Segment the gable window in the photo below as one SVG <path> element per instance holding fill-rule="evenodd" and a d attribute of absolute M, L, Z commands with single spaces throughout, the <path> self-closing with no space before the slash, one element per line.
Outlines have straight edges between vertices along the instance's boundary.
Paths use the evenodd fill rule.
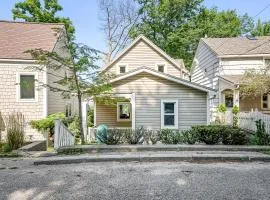
<path fill-rule="evenodd" d="M 118 74 L 122 74 L 127 72 L 128 70 L 128 69 L 127 65 L 121 64 L 122 65 L 118 65 L 117 75 Z"/>
<path fill-rule="evenodd" d="M 161 128 L 176 129 L 178 129 L 178 100 L 161 100 Z"/>
<path fill-rule="evenodd" d="M 118 102 L 117 105 L 117 121 L 130 121 L 131 119 L 131 104 L 128 102 Z"/>
<path fill-rule="evenodd" d="M 269 94 L 263 94 L 262 97 L 262 106 L 261 104 L 262 109 L 269 109 L 269 103 L 270 97 L 269 99 Z"/>
<path fill-rule="evenodd" d="M 156 64 L 156 70 L 163 73 L 167 73 L 167 69 L 165 64 Z"/>
<path fill-rule="evenodd" d="M 17 74 L 17 100 L 20 101 L 35 101 L 37 96 L 36 86 L 35 81 L 36 77 L 36 73 L 21 73 Z"/>

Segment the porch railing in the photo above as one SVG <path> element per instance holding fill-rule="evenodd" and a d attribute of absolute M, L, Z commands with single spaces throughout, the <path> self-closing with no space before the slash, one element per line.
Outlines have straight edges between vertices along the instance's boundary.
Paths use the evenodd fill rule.
<path fill-rule="evenodd" d="M 71 146 L 75 145 L 75 134 L 74 134 L 70 131 L 67 128 L 61 121 L 62 120 L 55 120 L 54 138 L 54 149 L 59 149 L 57 148 L 67 146 Z"/>
<path fill-rule="evenodd" d="M 258 111 L 254 111 L 252 112 L 240 112 L 239 115 L 239 127 L 245 129 L 253 131 L 256 131 L 257 129 L 255 121 L 256 123 L 256 121 L 261 119 L 265 124 L 265 129 L 267 133 L 270 133 L 270 115 L 268 115 Z"/>

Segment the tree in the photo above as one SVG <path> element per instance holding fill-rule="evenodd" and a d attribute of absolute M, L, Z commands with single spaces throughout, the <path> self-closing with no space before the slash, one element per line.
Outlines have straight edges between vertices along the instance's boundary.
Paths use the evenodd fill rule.
<path fill-rule="evenodd" d="M 68 34 L 68 38 L 71 40 L 74 39 L 75 28 L 74 27 L 70 19 L 65 17 L 60 17 L 56 16 L 57 12 L 61 11 L 63 10 L 62 6 L 58 4 L 58 0 L 43 0 L 43 6 L 40 0 L 24 0 L 24 1 L 16 3 L 13 9 L 12 10 L 13 15 L 13 19 L 22 19 L 28 22 L 35 22 L 56 23 L 64 23 Z"/>
<path fill-rule="evenodd" d="M 270 22 L 263 22 L 262 24 L 261 20 L 258 20 L 258 21 L 255 26 L 254 30 L 252 31 L 252 35 L 255 36 L 270 36 Z"/>
<path fill-rule="evenodd" d="M 180 58 L 184 59 L 186 66 L 190 68 L 199 40 L 199 39 L 206 36 L 211 37 L 234 37 L 240 35 L 244 32 L 248 31 L 250 23 L 248 23 L 249 18 L 246 14 L 242 17 L 237 15 L 236 10 L 221 11 L 220 13 L 216 8 L 208 9 L 202 6 L 202 0 L 192 0 L 188 1 L 180 0 L 136 0 L 139 5 L 139 11 L 140 19 L 136 26 L 131 30 L 130 35 L 132 38 L 136 37 L 140 34 L 144 34 L 167 53 L 174 58 Z"/>
<path fill-rule="evenodd" d="M 136 6 L 133 1 L 119 0 L 99 0 L 99 5 L 101 13 L 100 12 L 101 29 L 105 35 L 107 46 L 107 50 L 105 53 L 105 63 L 108 64 L 116 54 L 126 46 L 129 40 L 129 31 L 134 25 L 137 21 L 138 17 L 136 10 Z"/>
<path fill-rule="evenodd" d="M 75 93 L 78 100 L 79 112 L 79 122 L 81 137 L 82 145 L 85 142 L 84 137 L 82 121 L 82 109 L 81 105 L 83 96 L 89 96 L 94 97 L 107 92 L 111 90 L 111 86 L 109 82 L 110 74 L 104 75 L 99 74 L 97 70 L 98 66 L 94 65 L 99 58 L 99 53 L 98 51 L 87 46 L 82 44 L 76 44 L 76 43 L 64 40 L 63 42 L 64 44 L 62 48 L 67 49 L 70 56 L 63 56 L 66 54 L 59 54 L 55 52 L 46 51 L 41 49 L 36 49 L 28 50 L 27 53 L 30 53 L 35 60 L 37 60 L 38 67 L 35 67 L 34 70 L 40 71 L 44 71 L 43 66 L 45 66 L 49 69 L 57 70 L 62 69 L 66 69 L 69 75 L 59 79 L 58 84 L 62 87 L 57 87 L 40 82 L 39 84 L 43 86 L 43 87 L 47 87 L 56 92 L 61 92 L 68 97 Z"/>

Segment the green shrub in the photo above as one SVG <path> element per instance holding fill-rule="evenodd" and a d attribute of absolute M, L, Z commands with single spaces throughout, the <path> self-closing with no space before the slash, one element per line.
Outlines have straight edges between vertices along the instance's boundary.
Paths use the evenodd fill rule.
<path fill-rule="evenodd" d="M 49 132 L 51 135 L 52 136 L 54 132 L 54 125 L 56 119 L 63 119 L 65 118 L 65 114 L 60 112 L 61 113 L 56 113 L 49 115 L 45 118 L 40 120 L 32 120 L 30 123 L 31 127 L 38 130 L 39 131 L 45 131 L 49 130 Z"/>
<path fill-rule="evenodd" d="M 183 143 L 192 144 L 196 144 L 194 143 L 198 142 L 198 135 L 196 131 L 192 130 L 186 130 L 181 132 L 182 137 L 182 141 Z"/>
<path fill-rule="evenodd" d="M 143 139 L 146 133 L 146 128 L 145 130 L 142 126 L 141 128 L 138 128 L 134 130 L 130 129 L 126 130 L 125 137 L 125 141 L 129 144 L 138 144 L 143 142 Z"/>
<path fill-rule="evenodd" d="M 106 130 L 101 133 L 103 134 L 97 134 L 97 140 L 101 143 L 109 145 L 115 145 L 121 143 L 122 143 L 125 132 L 129 131 L 130 130 L 122 129 L 106 129 Z"/>
<path fill-rule="evenodd" d="M 2 145 L 1 150 L 3 153 L 8 153 L 12 151 L 12 149 L 8 143 L 6 143 Z"/>
<path fill-rule="evenodd" d="M 7 142 L 9 146 L 12 150 L 20 148 L 23 145 L 24 141 L 24 125 L 25 123 L 23 115 L 20 113 L 14 113 L 8 116 L 7 124 L 6 129 L 7 127 Z"/>
<path fill-rule="evenodd" d="M 225 127 L 224 128 L 222 134 L 222 143 L 226 145 L 243 145 L 248 144 L 248 137 L 249 133 L 244 130 L 235 127 L 227 126 Z"/>
<path fill-rule="evenodd" d="M 151 144 L 156 144 L 159 139 L 159 131 L 151 130 L 146 129 L 144 133 L 144 140 L 148 145 L 151 141 Z"/>
<path fill-rule="evenodd" d="M 181 134 L 179 134 L 179 131 L 175 131 L 170 129 L 162 129 L 159 133 L 159 140 L 164 144 L 177 144 L 181 142 Z"/>
<path fill-rule="evenodd" d="M 69 131 L 71 131 L 74 135 L 75 133 L 75 141 L 77 144 L 80 143 L 80 139 L 81 139 L 80 137 L 79 116 L 72 116 L 70 117 L 64 118 L 62 121 L 67 127 Z"/>
<path fill-rule="evenodd" d="M 219 143 L 221 138 L 222 132 L 222 127 L 224 127 L 225 126 L 217 125 L 201 125 L 197 126 L 193 126 L 192 129 L 192 130 L 196 132 L 198 137 L 198 140 L 205 143 L 206 144 L 210 144 L 210 145 Z"/>
<path fill-rule="evenodd" d="M 233 118 L 233 127 L 238 127 L 238 115 L 239 111 L 240 111 L 238 106 L 234 105 L 236 106 L 233 106 L 232 110 Z"/>
<path fill-rule="evenodd" d="M 265 124 L 261 119 L 256 121 L 255 121 L 257 129 L 256 133 L 255 134 L 251 139 L 251 143 L 257 145 L 269 145 L 270 143 L 270 136 L 267 132 L 266 134 L 265 125 Z"/>

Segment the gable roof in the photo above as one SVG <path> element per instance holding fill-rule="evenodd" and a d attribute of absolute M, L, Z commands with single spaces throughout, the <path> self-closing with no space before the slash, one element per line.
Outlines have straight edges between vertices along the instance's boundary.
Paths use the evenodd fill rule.
<path fill-rule="evenodd" d="M 6 21 L 0 21 L 0 59 L 24 59 L 28 60 L 32 59 L 30 54 L 24 52 L 31 49 L 36 49 L 40 48 L 44 50 L 51 51 L 53 50 L 59 36 L 59 32 L 55 29 L 65 29 L 63 24 L 39 23 L 24 22 Z"/>
<path fill-rule="evenodd" d="M 129 46 L 125 49 L 114 59 L 106 66 L 105 66 L 100 70 L 103 71 L 105 70 L 114 64 L 116 62 L 125 54 L 133 47 L 138 43 L 138 42 L 143 41 L 151 47 L 157 52 L 162 55 L 165 59 L 172 63 L 173 65 L 179 69 L 185 71 L 183 72 L 190 73 L 186 69 L 184 65 L 182 67 L 183 59 L 182 61 L 178 61 L 182 59 L 176 59 L 176 60 L 172 58 L 160 48 L 147 38 L 143 35 L 139 35 Z"/>
<path fill-rule="evenodd" d="M 250 38 L 245 37 L 225 38 L 202 38 L 201 41 L 202 41 L 215 52 L 218 56 L 235 55 L 253 55 L 266 54 L 270 54 L 270 36 L 260 36 L 262 37 L 257 37 L 252 39 Z"/>
<path fill-rule="evenodd" d="M 188 81 L 184 79 L 180 78 L 154 70 L 150 68 L 144 66 L 130 71 L 124 74 L 119 75 L 110 81 L 111 83 L 122 80 L 135 75 L 145 72 L 151 74 L 151 75 L 166 79 L 167 80 L 180 84 L 196 89 L 206 92 L 211 92 L 216 91 L 212 89 L 195 83 Z"/>

